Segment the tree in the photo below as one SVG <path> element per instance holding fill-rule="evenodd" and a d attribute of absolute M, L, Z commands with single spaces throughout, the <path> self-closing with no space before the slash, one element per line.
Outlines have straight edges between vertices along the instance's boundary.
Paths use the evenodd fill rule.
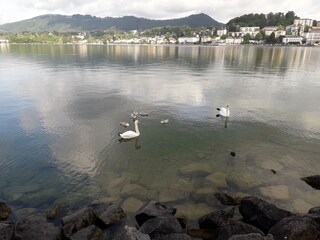
<path fill-rule="evenodd" d="M 273 31 L 270 35 L 270 36 L 267 37 L 266 42 L 266 43 L 271 44 L 275 44 L 276 42 L 275 34 Z"/>
<path fill-rule="evenodd" d="M 263 40 L 263 37 L 261 33 L 260 32 L 256 34 L 255 39 L 256 41 L 260 41 Z"/>
<path fill-rule="evenodd" d="M 243 36 L 243 44 L 249 44 L 250 39 L 251 41 L 251 36 L 248 32 L 247 34 Z"/>

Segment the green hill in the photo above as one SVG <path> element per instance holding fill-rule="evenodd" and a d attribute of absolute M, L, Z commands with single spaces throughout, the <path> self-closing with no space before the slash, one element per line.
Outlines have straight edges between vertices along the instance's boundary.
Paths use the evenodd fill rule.
<path fill-rule="evenodd" d="M 103 18 L 87 15 L 80 15 L 78 14 L 70 16 L 48 14 L 50 15 L 42 15 L 31 19 L 0 25 L 0 29 L 14 33 L 27 31 L 34 32 L 55 31 L 62 32 L 85 31 L 85 32 L 106 30 L 113 28 L 126 31 L 133 30 L 144 30 L 156 27 L 171 26 L 180 26 L 201 27 L 211 27 L 224 25 L 211 18 L 211 17 L 205 14 L 199 14 L 193 15 L 183 18 L 163 20 L 155 20 L 143 18 L 139 18 L 132 16 L 126 16 L 118 18 L 107 17 Z"/>

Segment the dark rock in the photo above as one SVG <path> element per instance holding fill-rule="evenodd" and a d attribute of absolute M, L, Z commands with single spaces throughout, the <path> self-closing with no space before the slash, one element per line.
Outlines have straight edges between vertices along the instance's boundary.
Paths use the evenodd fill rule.
<path fill-rule="evenodd" d="M 114 239 L 115 240 L 150 240 L 150 239 L 149 235 L 142 233 L 136 229 L 137 228 L 125 226 L 123 230 L 118 234 L 116 236 Z"/>
<path fill-rule="evenodd" d="M 7 206 L 4 202 L 0 202 L 0 220 L 6 220 L 9 216 L 11 214 L 11 210 L 10 207 Z"/>
<path fill-rule="evenodd" d="M 311 176 L 302 178 L 300 178 L 312 187 L 319 190 L 320 188 L 320 175 L 315 175 Z"/>
<path fill-rule="evenodd" d="M 241 200 L 241 198 L 239 197 L 235 197 L 232 193 L 226 192 L 218 192 L 213 195 L 217 198 L 215 199 L 219 200 L 222 204 L 227 205 L 231 205 L 236 206 L 240 204 Z"/>
<path fill-rule="evenodd" d="M 94 225 L 91 225 L 87 227 L 82 229 L 71 236 L 68 238 L 71 240 L 101 240 L 103 237 L 103 231 L 99 228 Z"/>
<path fill-rule="evenodd" d="M 241 235 L 253 233 L 257 233 L 263 236 L 264 236 L 264 233 L 262 231 L 255 227 L 245 223 L 231 219 L 229 219 L 227 225 L 220 229 L 219 235 L 217 239 L 217 240 L 221 240 L 228 239 L 233 235 Z"/>
<path fill-rule="evenodd" d="M 169 214 L 174 215 L 175 215 L 176 211 L 176 208 L 168 207 L 160 203 L 155 201 L 151 201 L 148 205 L 143 208 L 135 217 L 137 222 L 139 225 L 140 226 L 146 221 L 152 218 L 158 217 Z"/>
<path fill-rule="evenodd" d="M 58 205 L 57 203 L 54 207 L 47 211 L 46 215 L 47 219 L 52 220 L 54 220 L 59 214 L 62 208 L 62 205 L 58 203 Z"/>
<path fill-rule="evenodd" d="M 188 229 L 187 232 L 187 234 L 193 238 L 208 239 L 215 239 L 217 238 L 219 233 L 219 229 Z"/>
<path fill-rule="evenodd" d="M 315 207 L 311 208 L 308 212 L 309 213 L 312 213 L 310 214 L 315 213 L 320 214 L 320 207 Z"/>
<path fill-rule="evenodd" d="M 177 219 L 179 222 L 182 228 L 185 229 L 187 227 L 188 219 L 187 217 L 183 216 L 179 217 L 177 217 Z"/>
<path fill-rule="evenodd" d="M 316 222 L 309 217 L 299 216 L 294 216 L 286 218 L 285 218 L 281 220 L 272 227 L 269 231 L 273 236 L 275 240 L 281 240 L 285 239 L 292 240 L 317 240 L 319 236 L 320 237 L 318 232 L 317 230 L 317 226 Z"/>
<path fill-rule="evenodd" d="M 113 204 L 105 203 L 101 203 L 99 204 L 95 204 L 91 206 L 92 210 L 96 216 L 102 223 L 105 227 L 110 226 L 120 221 L 124 218 L 126 217 L 126 215 L 122 208 L 120 206 Z"/>
<path fill-rule="evenodd" d="M 165 235 L 173 233 L 182 233 L 182 228 L 178 220 L 173 216 L 170 216 L 166 217 L 152 218 L 143 223 L 139 230 L 143 233 L 148 234 L 150 237 L 152 239 L 160 235 Z"/>
<path fill-rule="evenodd" d="M 18 222 L 16 225 L 15 233 L 16 239 L 30 240 L 33 239 L 45 240 L 50 239 L 58 240 L 62 239 L 60 228 L 51 223 L 48 223 L 46 219 L 45 215 L 41 214 L 37 214 L 31 215 Z"/>
<path fill-rule="evenodd" d="M 1 222 L 0 225 L 0 239 L 3 240 L 10 240 L 14 239 L 14 223 L 8 222 Z"/>
<path fill-rule="evenodd" d="M 269 170 L 274 174 L 278 173 L 275 171 L 277 170 L 272 169 Z"/>
<path fill-rule="evenodd" d="M 231 153 L 230 151 L 230 155 L 234 157 L 235 155 L 236 157 L 236 153 L 232 151 Z"/>
<path fill-rule="evenodd" d="M 192 240 L 192 239 L 189 235 L 181 233 L 174 233 L 172 234 L 164 235 L 160 235 L 153 240 Z"/>
<path fill-rule="evenodd" d="M 274 205 L 267 202 L 257 197 L 250 196 L 248 197 L 244 197 L 241 201 L 239 208 L 239 210 L 244 219 L 245 222 L 254 226 L 258 228 L 264 232 L 267 233 L 270 228 L 279 221 L 287 217 L 293 216 L 294 214 L 288 211 L 279 208 Z"/>
<path fill-rule="evenodd" d="M 199 227 L 202 229 L 213 229 L 217 228 L 222 227 L 228 222 L 228 219 L 233 217 L 234 215 L 234 213 L 235 207 L 229 207 L 224 209 L 223 209 L 206 215 L 198 219 Z"/>
<path fill-rule="evenodd" d="M 235 235 L 231 236 L 228 240 L 274 240 L 273 236 L 271 235 L 269 235 L 265 237 L 258 233 L 249 233 L 251 234 L 239 235 Z"/>
<path fill-rule="evenodd" d="M 62 218 L 63 231 L 65 235 L 65 236 L 69 237 L 78 231 L 89 226 L 94 224 L 96 221 L 96 217 L 92 210 L 86 207 L 70 215 L 66 216 Z"/>

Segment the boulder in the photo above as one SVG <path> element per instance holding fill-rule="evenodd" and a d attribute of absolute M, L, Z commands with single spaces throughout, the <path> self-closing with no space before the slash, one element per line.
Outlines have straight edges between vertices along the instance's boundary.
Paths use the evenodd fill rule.
<path fill-rule="evenodd" d="M 233 235 L 241 235 L 253 233 L 256 233 L 261 235 L 264 236 L 264 233 L 260 230 L 257 228 L 253 226 L 233 219 L 229 219 L 227 224 L 220 229 L 218 238 L 217 239 L 217 240 L 221 240 L 228 239 Z"/>
<path fill-rule="evenodd" d="M 3 240 L 10 240 L 14 239 L 14 223 L 8 222 L 0 222 L 0 239 Z"/>
<path fill-rule="evenodd" d="M 217 228 L 222 227 L 228 222 L 228 219 L 233 217 L 234 215 L 234 213 L 235 207 L 229 207 L 224 209 L 223 209 L 206 215 L 198 219 L 199 227 L 202 229 L 213 229 Z"/>
<path fill-rule="evenodd" d="M 4 202 L 0 202 L 0 220 L 6 220 L 9 216 L 11 214 L 11 210 L 10 207 L 7 206 Z"/>
<path fill-rule="evenodd" d="M 311 176 L 302 178 L 300 178 L 312 187 L 319 190 L 320 188 L 320 175 L 315 175 Z"/>
<path fill-rule="evenodd" d="M 99 221 L 105 227 L 110 226 L 120 221 L 126 217 L 126 215 L 122 208 L 120 206 L 110 203 L 102 203 L 98 204 L 95 204 L 91 205 L 91 208 L 93 212 Z"/>
<path fill-rule="evenodd" d="M 99 228 L 94 225 L 89 225 L 91 226 L 86 227 L 75 233 L 68 238 L 71 240 L 101 240 L 103 237 L 103 231 Z"/>
<path fill-rule="evenodd" d="M 17 221 L 15 232 L 16 239 L 51 239 L 58 240 L 62 239 L 62 235 L 59 227 L 55 226 L 53 223 L 48 223 L 44 214 L 41 214 L 37 213 L 39 214 L 34 214 L 29 216 L 18 222 Z"/>
<path fill-rule="evenodd" d="M 317 213 L 315 214 L 320 214 L 320 207 L 314 207 L 312 208 L 307 212 L 311 214 Z"/>
<path fill-rule="evenodd" d="M 174 233 L 172 234 L 164 235 L 160 235 L 153 240 L 192 240 L 192 239 L 189 235 L 182 233 Z"/>
<path fill-rule="evenodd" d="M 281 240 L 285 239 L 296 240 L 317 240 L 319 236 L 319 234 L 317 230 L 317 224 L 312 218 L 305 216 L 291 216 L 293 217 L 288 217 L 281 220 L 272 227 L 269 231 L 270 234 L 272 234 L 275 240 Z"/>
<path fill-rule="evenodd" d="M 175 215 L 176 211 L 176 208 L 170 207 L 168 207 L 165 205 L 155 201 L 152 201 L 147 205 L 135 216 L 136 220 L 140 227 L 145 221 L 146 221 L 152 218 L 158 217 L 169 214 L 170 215 Z"/>
<path fill-rule="evenodd" d="M 294 214 L 288 211 L 279 208 L 274 205 L 269 203 L 265 201 L 260 198 L 252 196 L 248 196 L 243 198 L 240 203 L 239 210 L 244 219 L 245 222 L 254 226 L 258 228 L 264 232 L 267 233 L 270 228 L 279 221 L 287 217 L 293 216 Z"/>
<path fill-rule="evenodd" d="M 231 205 L 236 206 L 240 204 L 242 198 L 234 196 L 232 193 L 228 192 L 218 192 L 214 194 L 215 198 L 221 203 L 225 205 Z"/>
<path fill-rule="evenodd" d="M 133 227 L 125 226 L 123 230 L 118 234 L 114 237 L 114 240 L 150 240 L 150 239 L 149 235 L 142 233 L 135 228 Z"/>
<path fill-rule="evenodd" d="M 96 217 L 92 210 L 86 207 L 74 213 L 69 215 L 62 218 L 63 231 L 66 237 L 69 237 L 78 231 L 91 225 L 95 224 L 96 221 Z"/>
<path fill-rule="evenodd" d="M 142 224 L 139 230 L 143 233 L 148 234 L 152 240 L 153 239 L 160 235 L 167 235 L 173 233 L 182 233 L 182 228 L 178 220 L 173 216 L 168 215 L 170 216 L 164 216 L 156 218 L 152 218 L 148 220 Z"/>

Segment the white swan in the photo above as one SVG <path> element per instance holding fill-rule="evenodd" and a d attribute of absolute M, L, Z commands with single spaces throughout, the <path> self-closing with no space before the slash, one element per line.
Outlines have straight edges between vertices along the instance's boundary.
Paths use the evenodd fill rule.
<path fill-rule="evenodd" d="M 165 124 L 169 122 L 169 119 L 164 119 L 166 120 L 161 120 L 160 122 L 161 124 Z"/>
<path fill-rule="evenodd" d="M 217 116 L 221 116 L 220 115 L 224 117 L 229 117 L 230 116 L 230 112 L 228 104 L 226 108 L 225 107 L 219 108 L 216 109 L 220 112 L 219 113 Z"/>
<path fill-rule="evenodd" d="M 130 139 L 135 138 L 141 135 L 140 134 L 138 127 L 138 120 L 134 120 L 135 130 L 136 131 L 132 131 L 130 130 L 123 133 L 118 133 L 119 136 L 123 139 Z"/>
<path fill-rule="evenodd" d="M 125 122 L 120 122 L 120 125 L 124 127 L 128 127 L 129 125 L 129 123 Z"/>

